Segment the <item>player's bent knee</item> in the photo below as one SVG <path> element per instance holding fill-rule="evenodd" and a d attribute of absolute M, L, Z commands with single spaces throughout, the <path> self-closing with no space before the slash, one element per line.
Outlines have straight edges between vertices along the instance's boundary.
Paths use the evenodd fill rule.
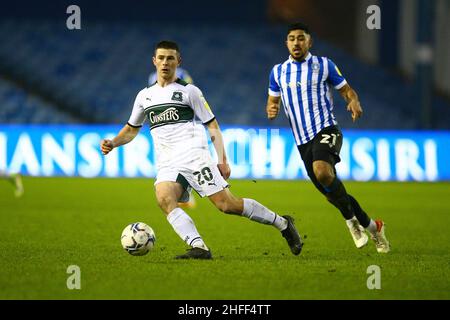
<path fill-rule="evenodd" d="M 160 208 L 167 214 L 171 212 L 177 205 L 177 201 L 172 197 L 167 195 L 159 195 L 157 198 L 157 202 Z"/>
<path fill-rule="evenodd" d="M 229 190 L 224 190 L 220 192 L 209 197 L 211 201 L 219 211 L 229 214 L 241 215 L 243 210 L 243 200 L 235 197 L 231 194 Z"/>
<path fill-rule="evenodd" d="M 316 178 L 319 182 L 320 184 L 324 186 L 328 186 L 333 182 L 334 178 L 334 174 L 325 169 L 319 169 L 314 172 Z"/>

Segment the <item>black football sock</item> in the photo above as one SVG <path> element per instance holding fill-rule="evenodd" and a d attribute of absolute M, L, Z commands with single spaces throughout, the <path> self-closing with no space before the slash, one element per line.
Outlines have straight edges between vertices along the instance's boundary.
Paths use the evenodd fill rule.
<path fill-rule="evenodd" d="M 337 208 L 339 209 L 345 219 L 348 220 L 355 216 L 352 204 L 350 198 L 347 193 L 345 188 L 341 181 L 336 177 L 329 187 L 323 187 L 327 193 L 326 195 L 329 202 L 333 204 Z"/>
<path fill-rule="evenodd" d="M 362 209 L 357 201 L 354 197 L 349 194 L 348 195 L 355 215 L 360 224 L 365 228 L 366 228 L 369 226 L 371 218 L 368 216 L 366 212 Z"/>

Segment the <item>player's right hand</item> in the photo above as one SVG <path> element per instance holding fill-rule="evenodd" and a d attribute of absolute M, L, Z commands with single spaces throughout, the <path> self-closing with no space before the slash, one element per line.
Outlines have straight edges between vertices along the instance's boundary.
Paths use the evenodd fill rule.
<path fill-rule="evenodd" d="M 280 108 L 273 104 L 269 105 L 268 105 L 266 109 L 268 119 L 271 120 L 275 119 L 277 116 Z"/>
<path fill-rule="evenodd" d="M 217 166 L 223 178 L 226 180 L 230 177 L 231 172 L 230 165 L 229 167 L 228 163 L 218 163 Z"/>
<path fill-rule="evenodd" d="M 101 150 L 103 154 L 103 155 L 107 155 L 110 151 L 112 151 L 114 147 L 112 141 L 107 139 L 103 139 L 101 142 Z"/>

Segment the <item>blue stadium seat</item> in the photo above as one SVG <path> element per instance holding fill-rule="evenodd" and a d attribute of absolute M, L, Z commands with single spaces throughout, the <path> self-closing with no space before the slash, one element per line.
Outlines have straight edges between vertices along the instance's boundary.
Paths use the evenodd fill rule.
<path fill-rule="evenodd" d="M 74 118 L 61 111 L 37 97 L 32 95 L 17 87 L 12 83 L 0 78 L 0 100 L 1 104 L 0 113 L 0 123 L 39 124 L 47 124 L 52 123 L 56 124 L 61 123 L 74 123 L 79 122 Z"/>

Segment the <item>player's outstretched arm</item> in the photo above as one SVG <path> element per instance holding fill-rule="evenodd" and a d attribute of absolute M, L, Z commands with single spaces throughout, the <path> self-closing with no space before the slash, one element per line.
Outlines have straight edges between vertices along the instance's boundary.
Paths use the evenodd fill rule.
<path fill-rule="evenodd" d="M 138 133 L 140 129 L 140 127 L 133 127 L 127 124 L 121 129 L 121 130 L 117 136 L 111 140 L 105 139 L 101 141 L 101 150 L 104 155 L 106 155 L 115 148 L 128 143 L 134 139 Z"/>
<path fill-rule="evenodd" d="M 269 94 L 266 107 L 267 116 L 269 120 L 272 120 L 276 118 L 279 112 L 280 106 L 280 97 L 270 96 Z"/>
<path fill-rule="evenodd" d="M 228 179 L 231 173 L 231 170 L 228 163 L 223 141 L 223 137 L 217 120 L 214 120 L 206 125 L 208 129 L 209 133 L 218 157 L 218 168 L 224 179 Z"/>
<path fill-rule="evenodd" d="M 347 84 L 345 84 L 340 90 L 339 88 L 339 92 L 343 98 L 347 103 L 347 111 L 351 112 L 353 121 L 354 122 L 359 118 L 362 116 L 363 111 L 361 106 L 359 100 L 357 93 Z"/>

